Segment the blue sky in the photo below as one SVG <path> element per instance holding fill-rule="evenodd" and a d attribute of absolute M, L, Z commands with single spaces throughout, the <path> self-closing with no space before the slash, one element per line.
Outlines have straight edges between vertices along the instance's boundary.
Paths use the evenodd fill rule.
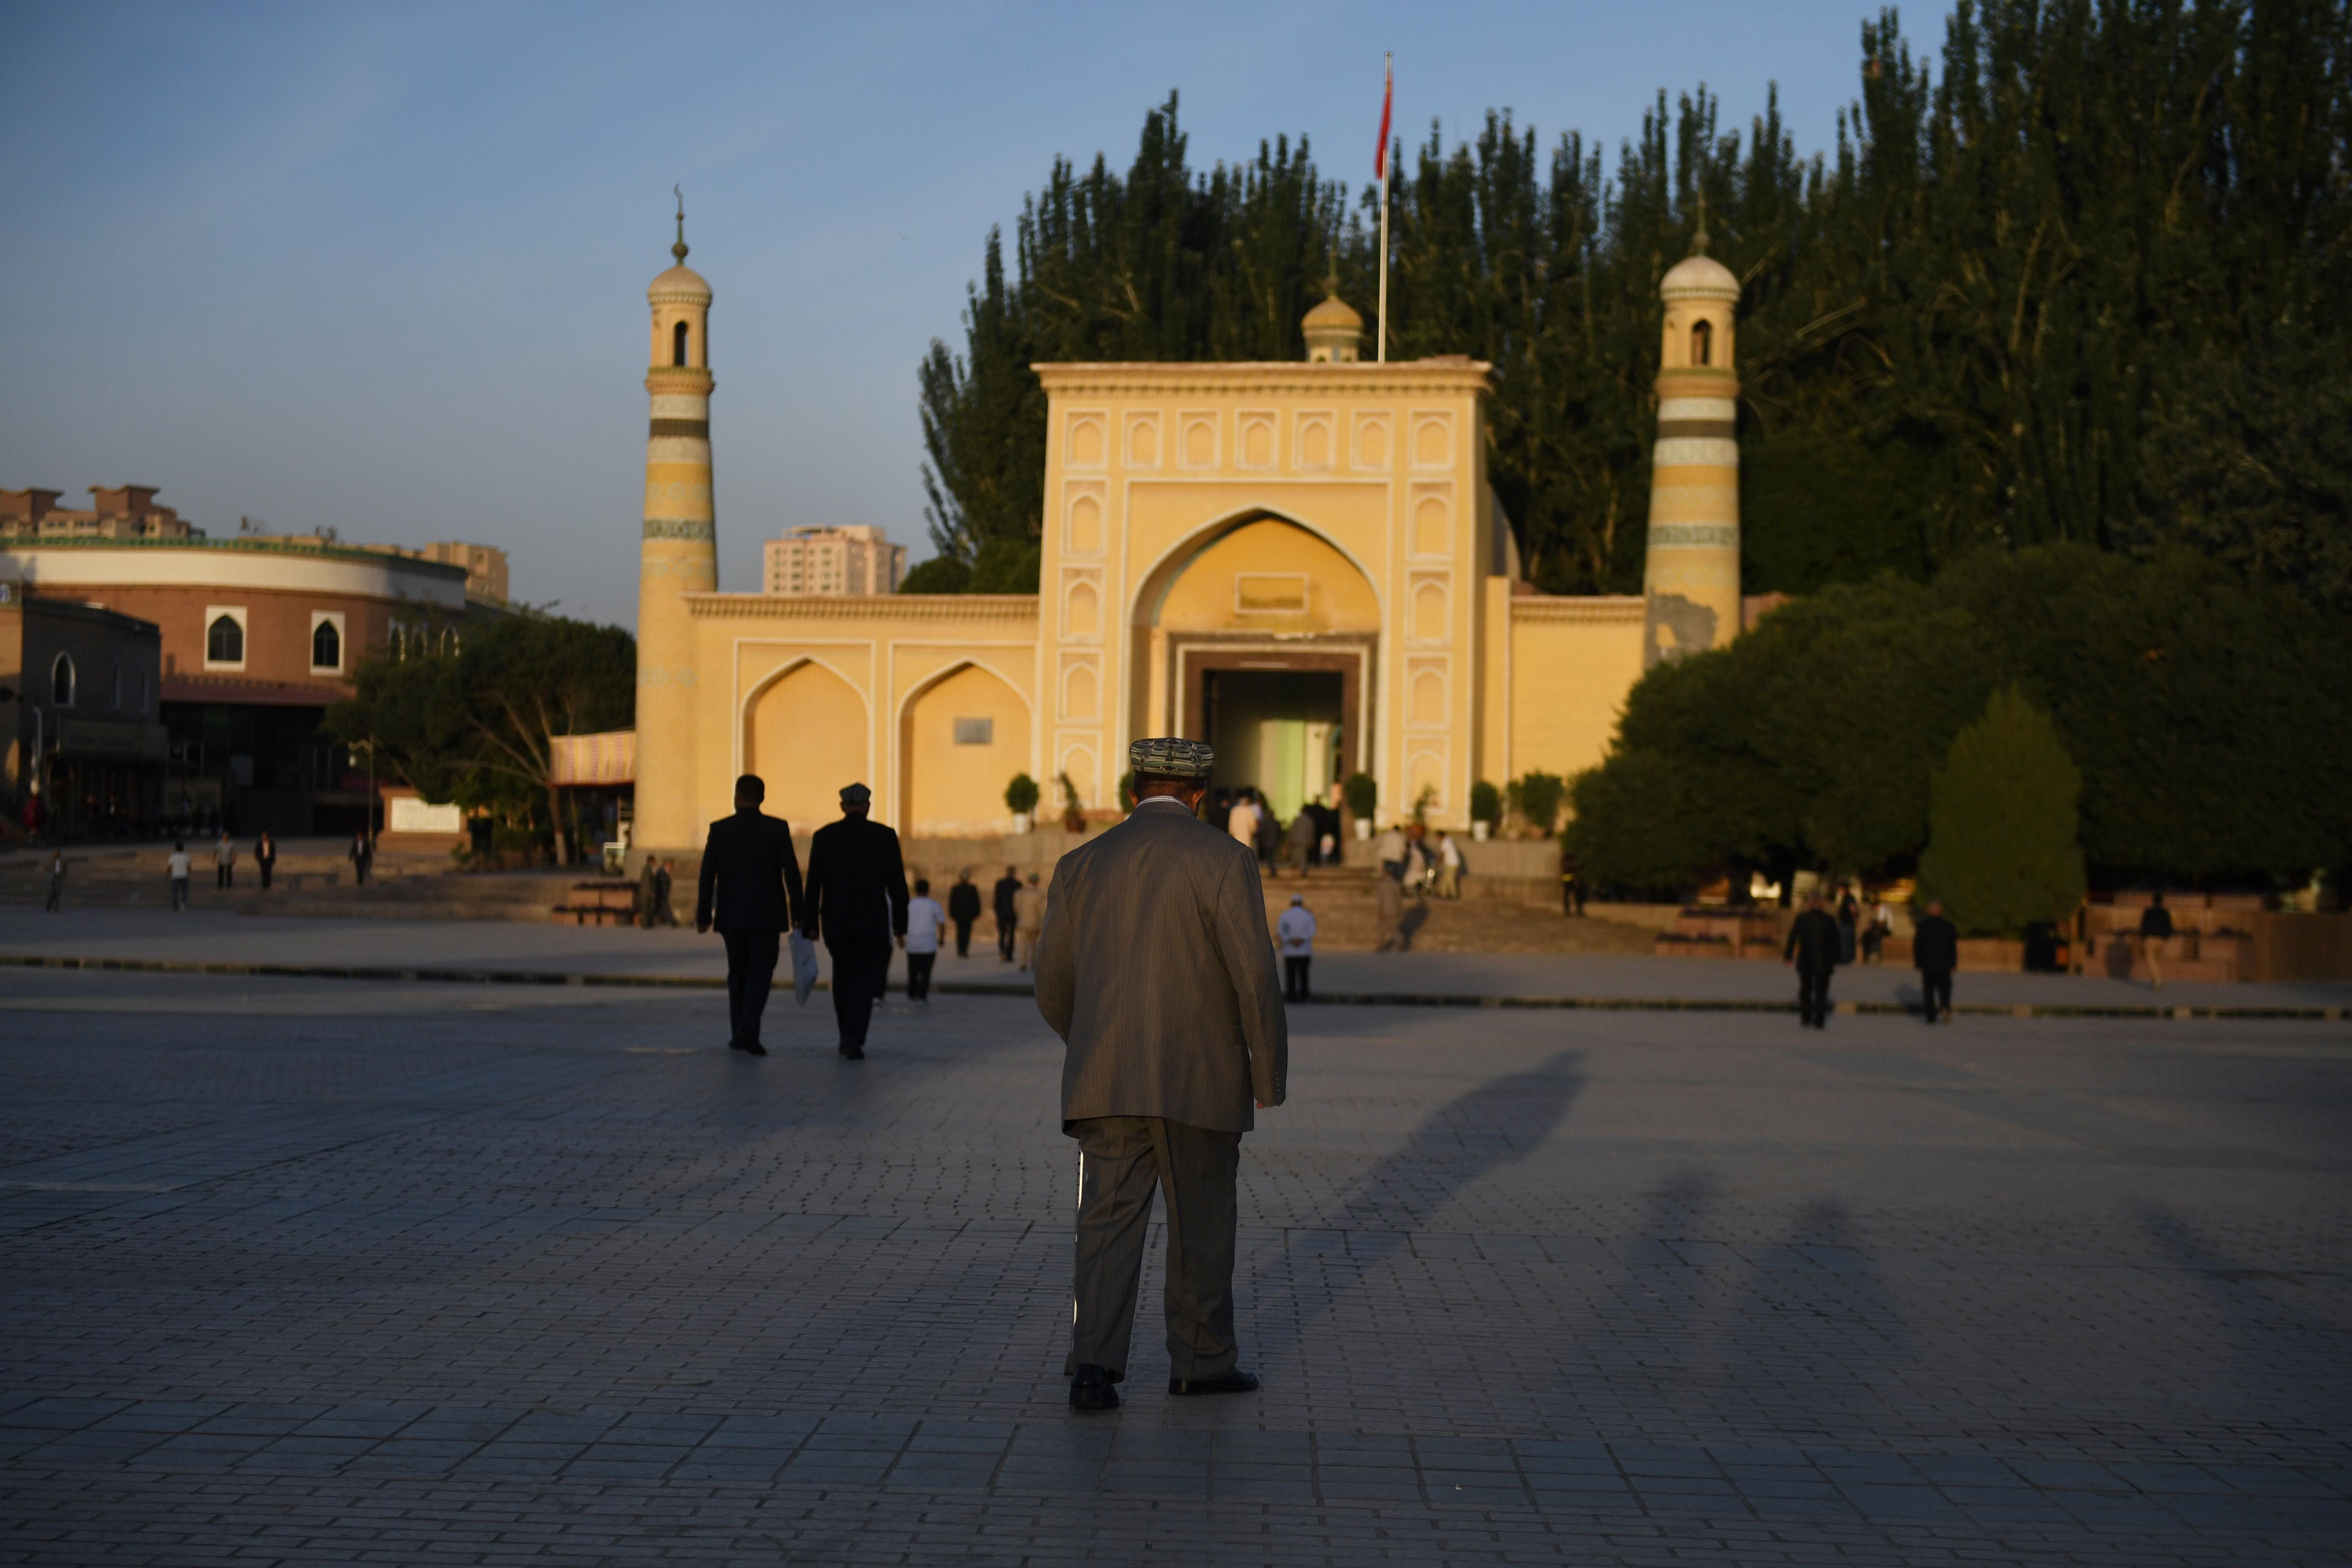
<path fill-rule="evenodd" d="M 958 313 L 991 224 L 1009 224 L 1055 154 L 1129 160 L 1145 110 L 1177 89 L 1196 165 L 1252 155 L 1261 137 L 1306 133 L 1324 171 L 1355 185 L 1370 177 L 1383 49 L 1398 53 L 1398 127 L 1411 143 L 1437 119 L 1449 143 L 1505 106 L 1548 142 L 1574 128 L 1614 150 L 1660 89 L 1713 88 L 1730 124 L 1745 125 L 1774 80 L 1801 151 L 1827 148 L 1857 78 L 1859 0 L 1516 5 L 820 5 L 0 4 L 0 55 L 12 68 L 0 105 L 0 487 L 59 487 L 78 505 L 89 483 L 146 482 L 216 535 L 250 514 L 280 531 L 334 527 L 347 539 L 409 542 L 458 537 L 508 548 L 518 597 L 630 624 L 644 436 L 645 283 L 669 261 L 671 184 L 686 186 L 692 262 L 714 285 L 714 430 L 724 587 L 756 588 L 760 541 L 795 522 L 874 522 L 924 555 L 915 367 L 932 337 L 958 342 Z M 1908 18 L 1914 48 L 1939 44 L 1942 8 Z"/>

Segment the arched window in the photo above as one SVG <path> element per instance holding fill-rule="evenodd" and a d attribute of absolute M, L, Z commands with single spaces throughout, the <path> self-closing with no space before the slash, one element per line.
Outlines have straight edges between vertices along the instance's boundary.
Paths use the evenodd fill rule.
<path fill-rule="evenodd" d="M 206 658 L 208 662 L 217 664 L 236 664 L 244 661 L 245 630 L 234 616 L 223 613 L 212 622 L 207 631 Z"/>
<path fill-rule="evenodd" d="M 322 620 L 315 627 L 312 635 L 311 665 L 315 669 L 339 669 L 341 662 L 341 637 L 333 621 Z"/>
<path fill-rule="evenodd" d="M 1712 325 L 1703 319 L 1692 327 L 1690 345 L 1690 363 L 1696 367 L 1705 367 L 1711 364 Z"/>
<path fill-rule="evenodd" d="M 675 324 L 673 331 L 673 366 L 683 367 L 688 365 L 689 327 L 686 321 L 680 321 Z"/>
<path fill-rule="evenodd" d="M 76 673 L 74 663 L 68 655 L 60 652 L 53 661 L 51 702 L 54 707 L 63 709 L 74 707 L 75 700 Z"/>

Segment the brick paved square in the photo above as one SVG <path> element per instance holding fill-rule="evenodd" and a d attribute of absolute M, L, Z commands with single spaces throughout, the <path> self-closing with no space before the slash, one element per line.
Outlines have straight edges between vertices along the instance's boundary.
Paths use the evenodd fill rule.
<path fill-rule="evenodd" d="M 1259 1395 L 1190 1402 L 1165 1395 L 1155 1258 L 1122 1411 L 1078 1418 L 1061 1398 L 1074 1153 L 1054 1118 L 1058 1049 L 1024 999 L 966 995 L 885 1007 L 866 1063 L 837 1060 L 824 1008 L 781 1003 L 774 1056 L 755 1062 L 713 1048 L 716 995 L 21 971 L 0 975 L 0 1562 L 53 1564 L 230 1562 L 1055 1563 L 2325 1563 L 2352 1554 L 2352 1037 L 2339 1023 L 1976 1018 L 1935 1032 L 1896 1016 L 1839 1017 L 1816 1036 L 1777 1016 L 1331 1005 L 1297 1012 L 1293 1099 L 1244 1144 L 1239 1320 Z"/>

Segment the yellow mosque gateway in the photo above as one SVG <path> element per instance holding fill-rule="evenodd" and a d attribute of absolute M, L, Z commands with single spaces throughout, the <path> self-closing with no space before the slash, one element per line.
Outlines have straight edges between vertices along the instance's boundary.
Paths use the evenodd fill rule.
<path fill-rule="evenodd" d="M 1013 826 L 1003 795 L 1017 773 L 1038 779 L 1050 811 L 1065 774 L 1087 808 L 1114 807 L 1130 738 L 1174 732 L 1214 744 L 1219 786 L 1255 785 L 1285 817 L 1354 771 L 1376 780 L 1382 822 L 1426 799 L 1432 823 L 1464 829 L 1474 781 L 1503 782 L 1538 769 L 1569 776 L 1601 760 L 1625 694 L 1647 663 L 1728 641 L 1740 626 L 1732 331 L 1737 279 L 1701 253 L 1669 272 L 1645 595 L 1544 596 L 1522 580 L 1514 539 L 1485 471 L 1490 366 L 1462 356 L 1378 364 L 1360 360 L 1361 318 L 1335 298 L 1307 314 L 1305 363 L 1044 363 L 1049 420 L 1039 594 L 804 597 L 717 591 L 708 283 L 686 267 L 682 226 L 674 267 L 654 280 L 647 477 L 642 542 L 635 840 L 647 849 L 692 851 L 745 771 L 764 776 L 771 812 L 810 826 L 834 818 L 842 784 L 868 783 L 877 817 L 916 837 L 993 837 Z"/>

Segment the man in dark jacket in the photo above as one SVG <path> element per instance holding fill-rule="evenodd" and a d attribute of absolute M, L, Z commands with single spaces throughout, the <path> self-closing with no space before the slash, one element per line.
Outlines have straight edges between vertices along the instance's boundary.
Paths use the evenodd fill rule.
<path fill-rule="evenodd" d="M 960 872 L 948 900 L 947 913 L 954 928 L 956 953 L 959 958 L 968 958 L 971 931 L 982 911 L 980 894 L 967 872 Z"/>
<path fill-rule="evenodd" d="M 994 883 L 992 901 L 1001 962 L 1009 963 L 1013 961 L 1017 921 L 1016 899 L 1023 886 L 1015 867 L 1007 865 L 1004 877 Z"/>
<path fill-rule="evenodd" d="M 2167 946 L 2174 932 L 2174 925 L 2170 912 L 2165 906 L 2163 893 L 2156 892 L 2151 895 L 2151 901 L 2142 911 L 2138 926 L 2143 958 L 2150 975 L 2152 989 L 2160 990 L 2162 986 L 2161 963 L 2167 955 Z"/>
<path fill-rule="evenodd" d="M 803 933 L 813 939 L 821 933 L 832 960 L 832 990 L 843 1058 L 861 1060 L 871 1016 L 895 939 L 905 940 L 909 898 L 898 838 L 893 828 L 869 821 L 870 790 L 855 783 L 840 791 L 844 818 L 817 830 L 813 838 L 802 922 Z"/>
<path fill-rule="evenodd" d="M 1936 1024 L 1940 1010 L 1948 1025 L 1950 1019 L 1953 971 L 1957 968 L 1958 935 L 1955 924 L 1945 916 L 1940 900 L 1930 899 L 1926 907 L 1926 913 L 1914 929 L 1914 960 L 1921 974 L 1924 1018 L 1928 1025 Z"/>
<path fill-rule="evenodd" d="M 729 957 L 730 1048 L 757 1056 L 767 1054 L 760 1039 L 761 1020 L 778 961 L 782 931 L 798 921 L 803 907 L 803 887 L 789 824 L 761 812 L 766 787 L 759 775 L 744 774 L 736 783 L 734 815 L 710 824 L 699 875 L 695 929 L 699 932 L 719 930 Z"/>
<path fill-rule="evenodd" d="M 1840 950 L 1840 933 L 1837 922 L 1825 910 L 1823 899 L 1817 893 L 1808 899 L 1806 910 L 1794 921 L 1784 952 L 1784 959 L 1796 968 L 1800 981 L 1801 1026 L 1824 1028 L 1829 1008 L 1830 980 L 1837 963 Z"/>

